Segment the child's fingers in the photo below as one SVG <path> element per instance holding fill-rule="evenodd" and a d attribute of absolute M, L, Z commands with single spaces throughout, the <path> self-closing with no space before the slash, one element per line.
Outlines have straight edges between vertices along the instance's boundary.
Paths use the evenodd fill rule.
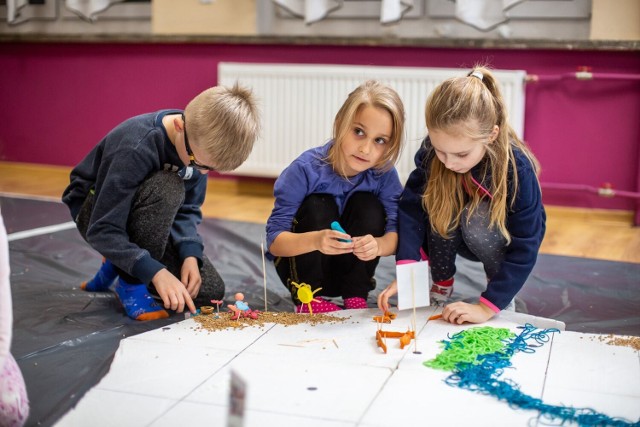
<path fill-rule="evenodd" d="M 389 306 L 388 301 L 390 297 L 394 295 L 397 291 L 397 282 L 394 281 L 384 290 L 379 294 L 378 299 L 378 307 L 383 311 L 389 311 Z"/>
<path fill-rule="evenodd" d="M 189 295 L 188 292 L 185 298 L 185 301 L 188 308 L 191 313 L 195 313 L 196 312 L 196 308 L 194 303 L 192 299 Z"/>
<path fill-rule="evenodd" d="M 163 298 L 164 305 L 166 309 L 169 309 L 174 310 L 179 312 L 181 311 L 178 311 L 180 298 L 179 297 L 178 293 L 170 291 L 171 292 L 168 292 L 165 298 Z"/>
<path fill-rule="evenodd" d="M 350 235 L 345 233 L 340 232 L 335 230 L 330 230 L 329 235 L 331 238 L 337 240 L 338 242 L 349 243 L 351 244 L 353 241 Z"/>
<path fill-rule="evenodd" d="M 354 243 L 350 240 L 350 236 L 336 231 L 331 230 L 327 236 L 327 240 L 325 242 L 326 251 L 323 253 L 330 254 L 340 254 L 349 253 L 353 252 Z M 349 239 L 348 241 L 345 240 Z"/>
<path fill-rule="evenodd" d="M 378 308 L 382 310 L 383 312 L 388 311 L 388 298 L 385 291 L 384 291 L 379 295 L 378 300 Z"/>

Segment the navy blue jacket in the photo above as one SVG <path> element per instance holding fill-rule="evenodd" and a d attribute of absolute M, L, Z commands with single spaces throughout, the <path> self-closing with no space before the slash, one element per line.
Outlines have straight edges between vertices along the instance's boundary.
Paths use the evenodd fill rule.
<path fill-rule="evenodd" d="M 62 200 L 70 208 L 71 216 L 75 220 L 89 191 L 95 191 L 94 205 L 86 237 L 91 246 L 122 270 L 146 283 L 150 282 L 153 276 L 164 267 L 158 260 L 153 259 L 148 251 L 131 242 L 127 232 L 127 221 L 137 189 L 150 174 L 163 170 L 178 171 L 185 167 L 169 138 L 161 120 L 168 114 L 180 114 L 183 110 L 163 110 L 158 112 L 145 114 L 128 119 L 108 133 L 72 171 L 70 184 L 64 192 Z M 185 190 L 185 199 L 177 214 L 171 230 L 171 240 L 177 249 L 182 261 L 190 255 L 202 260 L 203 242 L 196 229 L 202 218 L 200 208 L 206 195 L 207 175 L 197 172 L 184 180 Z"/>
<path fill-rule="evenodd" d="M 514 205 L 510 206 L 513 193 L 513 169 L 509 166 L 509 190 L 507 196 L 507 213 L 506 226 L 511 236 L 511 242 L 506 249 L 505 258 L 499 271 L 489 282 L 487 288 L 481 295 L 480 300 L 495 311 L 504 309 L 521 289 L 536 263 L 538 251 L 545 233 L 546 214 L 544 210 L 540 188 L 533 166 L 525 155 L 519 150 L 514 148 L 518 178 L 518 190 Z M 428 213 L 423 210 L 422 199 L 429 174 L 429 166 L 435 154 L 428 136 L 421 145 L 415 156 L 416 169 L 410 174 L 399 202 L 398 225 L 399 241 L 396 256 L 397 261 L 421 260 L 421 249 L 431 226 L 429 220 Z M 486 189 L 491 189 L 491 173 L 481 174 L 481 163 L 471 170 L 472 177 Z"/>

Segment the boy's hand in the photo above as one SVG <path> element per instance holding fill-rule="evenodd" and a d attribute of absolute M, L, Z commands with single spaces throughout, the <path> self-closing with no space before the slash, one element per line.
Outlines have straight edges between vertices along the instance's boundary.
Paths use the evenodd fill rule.
<path fill-rule="evenodd" d="M 164 308 L 174 310 L 179 313 L 184 312 L 185 303 L 191 313 L 195 313 L 196 309 L 192 299 L 185 285 L 166 269 L 162 269 L 153 277 L 152 282 L 164 304 Z"/>
<path fill-rule="evenodd" d="M 495 312 L 488 307 L 481 303 L 475 304 L 471 304 L 460 301 L 458 302 L 452 303 L 445 306 L 442 313 L 442 319 L 453 324 L 461 324 L 465 322 L 474 323 L 481 323 L 485 322 L 494 316 Z"/>
<path fill-rule="evenodd" d="M 181 282 L 183 283 L 192 299 L 196 298 L 199 292 L 201 286 L 202 280 L 200 272 L 198 266 L 198 262 L 197 258 L 193 257 L 187 257 L 184 261 L 181 268 Z"/>
<path fill-rule="evenodd" d="M 359 259 L 363 261 L 368 261 L 376 258 L 379 253 L 379 249 L 378 240 L 369 234 L 364 236 L 358 237 L 353 237 L 354 244 L 354 248 L 353 252 L 355 256 Z"/>
<path fill-rule="evenodd" d="M 387 312 L 390 309 L 388 301 L 391 296 L 397 294 L 397 281 L 394 280 L 386 289 L 379 294 L 377 300 L 378 306 L 383 312 Z"/>

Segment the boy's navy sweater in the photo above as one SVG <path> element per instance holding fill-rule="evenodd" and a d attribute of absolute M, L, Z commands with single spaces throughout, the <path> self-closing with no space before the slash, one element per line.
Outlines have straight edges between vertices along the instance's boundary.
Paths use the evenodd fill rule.
<path fill-rule="evenodd" d="M 504 309 L 521 289 L 536 263 L 538 251 L 545 233 L 546 216 L 542 202 L 540 187 L 532 164 L 520 150 L 514 148 L 518 178 L 518 192 L 513 206 L 511 206 L 513 191 L 513 169 L 509 166 L 509 189 L 507 197 L 508 208 L 506 225 L 511 237 L 511 243 L 507 246 L 504 260 L 499 271 L 489 282 L 486 290 L 481 294 L 481 298 L 491 303 L 499 309 Z M 428 179 L 431 161 L 436 155 L 427 136 L 415 156 L 416 169 L 410 174 L 399 202 L 398 225 L 399 240 L 396 261 L 421 260 L 420 250 L 430 227 L 429 217 L 422 207 L 422 197 Z M 482 162 L 471 170 L 472 176 L 487 190 L 491 189 L 492 178 L 490 173 L 482 175 Z"/>
<path fill-rule="evenodd" d="M 200 209 L 206 195 L 207 175 L 191 169 L 186 170 L 162 123 L 162 119 L 168 114 L 180 114 L 183 110 L 164 110 L 133 117 L 120 124 L 105 136 L 99 143 L 71 172 L 70 184 L 64 192 L 62 200 L 69 208 L 74 221 L 88 193 L 93 189 L 95 193 L 94 205 L 86 237 L 92 247 L 122 270 L 146 283 L 150 282 L 154 275 L 164 267 L 159 261 L 152 258 L 148 251 L 131 242 L 127 232 L 127 222 L 136 191 L 147 177 L 161 170 L 189 172 L 184 179 L 185 199 L 177 214 L 171 230 L 171 242 L 177 248 L 181 261 L 190 255 L 202 260 L 203 242 L 197 231 L 197 225 L 201 222 L 202 216 Z"/>

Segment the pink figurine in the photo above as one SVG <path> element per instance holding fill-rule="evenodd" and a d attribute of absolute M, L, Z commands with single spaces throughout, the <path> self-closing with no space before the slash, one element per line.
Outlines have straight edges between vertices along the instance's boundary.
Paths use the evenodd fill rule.
<path fill-rule="evenodd" d="M 237 320 L 241 317 L 256 319 L 258 316 L 258 312 L 250 309 L 249 305 L 244 301 L 244 295 L 241 293 L 236 293 L 235 298 L 236 302 L 232 305 L 228 305 L 228 307 L 233 313 L 231 320 Z"/>

